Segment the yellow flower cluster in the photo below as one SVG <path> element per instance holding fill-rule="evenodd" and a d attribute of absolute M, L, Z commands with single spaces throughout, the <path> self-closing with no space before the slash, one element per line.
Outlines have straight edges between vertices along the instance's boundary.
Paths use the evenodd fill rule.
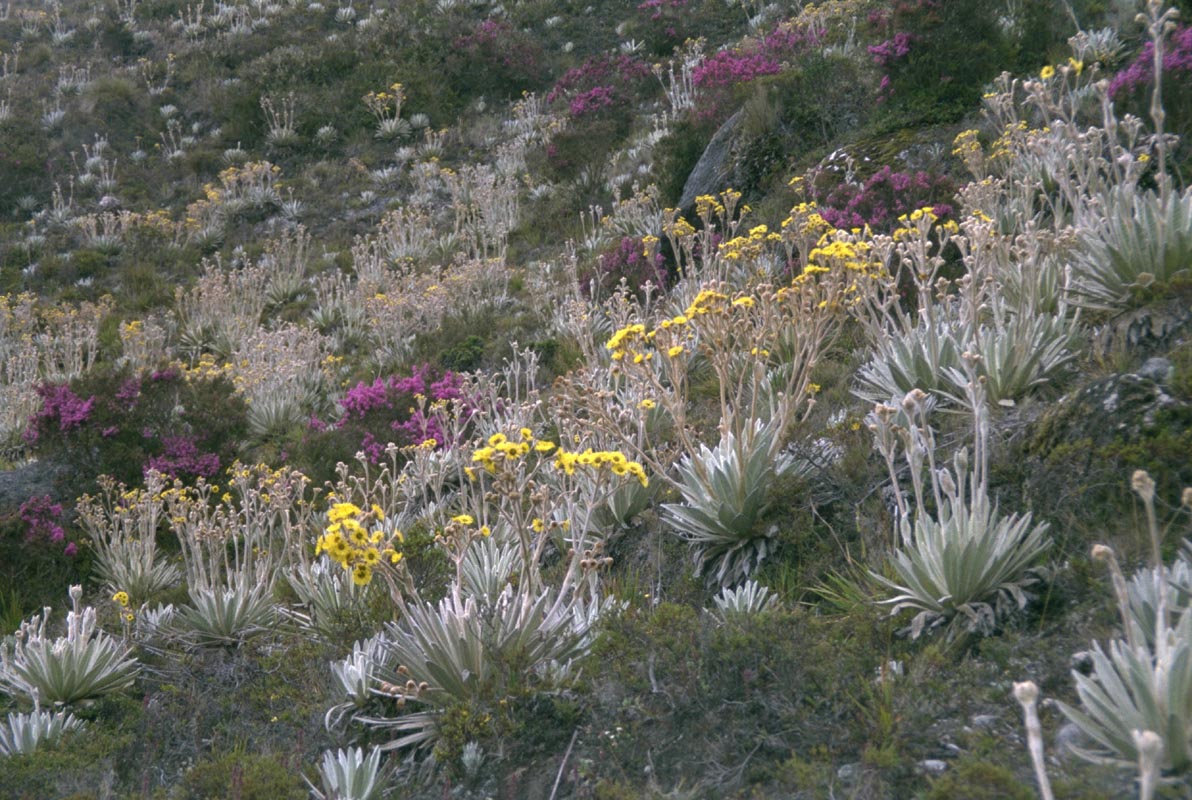
<path fill-rule="evenodd" d="M 898 220 L 901 226 L 893 231 L 893 240 L 898 241 L 916 236 L 921 227 L 925 229 L 935 225 L 938 221 L 938 217 L 931 206 L 927 206 L 915 210 L 907 214 L 899 215 Z M 948 220 L 938 227 L 949 234 L 955 234 L 959 232 L 959 225 L 953 220 Z"/>
<path fill-rule="evenodd" d="M 179 371 L 184 380 L 189 382 L 203 380 L 214 380 L 225 377 L 231 379 L 234 373 L 235 365 L 230 362 L 219 362 L 212 353 L 202 353 L 194 365 L 190 366 L 180 361 L 175 361 L 170 365 Z"/>
<path fill-rule="evenodd" d="M 618 451 L 594 451 L 590 448 L 580 452 L 570 452 L 560 448 L 555 455 L 554 466 L 568 475 L 574 474 L 577 467 L 587 467 L 598 469 L 606 468 L 615 475 L 620 476 L 629 475 L 637 479 L 643 487 L 648 487 L 648 478 L 641 464 L 627 459 L 625 455 Z"/>
<path fill-rule="evenodd" d="M 472 461 L 479 463 L 487 472 L 496 473 L 498 465 L 516 462 L 533 452 L 544 455 L 554 453 L 553 466 L 568 475 L 574 475 L 578 467 L 598 470 L 606 468 L 616 476 L 632 475 L 644 486 L 648 486 L 648 478 L 640 463 L 631 461 L 620 451 L 595 451 L 589 448 L 581 452 L 570 452 L 549 441 L 536 439 L 529 428 L 523 428 L 518 432 L 519 441 L 510 440 L 505 434 L 497 433 L 489 438 L 487 445 L 472 452 Z M 475 473 L 469 469 L 469 476 L 475 478 Z"/>
<path fill-rule="evenodd" d="M 660 332 L 666 331 L 672 339 L 664 351 L 668 358 L 674 358 L 687 351 L 687 347 L 679 341 L 677 330 L 689 325 L 694 319 L 711 314 L 722 314 L 738 309 L 751 309 L 756 303 L 753 297 L 744 294 L 732 300 L 728 295 L 713 289 L 702 289 L 683 313 L 661 321 L 655 330 L 647 331 L 643 324 L 635 323 L 617 330 L 605 345 L 613 361 L 625 361 L 640 364 L 653 358 L 654 353 L 647 351 Z"/>
<path fill-rule="evenodd" d="M 339 502 L 332 505 L 327 514 L 329 524 L 316 544 L 315 556 L 325 553 L 334 561 L 351 574 L 354 583 L 361 586 L 370 584 L 374 569 L 381 567 L 385 562 L 393 565 L 398 564 L 404 555 L 397 548 L 404 538 L 400 530 L 388 534 L 380 528 L 370 531 L 370 526 L 384 521 L 383 511 L 374 504 L 367 512 L 352 503 Z"/>
<path fill-rule="evenodd" d="M 398 113 L 392 115 L 397 117 L 405 100 L 404 86 L 399 82 L 391 85 L 389 92 L 368 92 L 362 99 L 368 109 L 380 120 L 388 119 L 393 109 Z"/>
<path fill-rule="evenodd" d="M 747 236 L 739 236 L 719 244 L 719 252 L 723 258 L 730 261 L 753 260 L 761 256 L 767 243 L 774 242 L 781 242 L 782 238 L 780 234 L 769 231 L 767 226 L 763 224 L 751 228 Z"/>
<path fill-rule="evenodd" d="M 701 195 L 696 198 L 695 202 L 697 215 L 701 217 L 706 217 L 723 214 L 725 210 L 724 206 L 712 195 Z"/>
<path fill-rule="evenodd" d="M 519 460 L 533 450 L 540 453 L 549 453 L 557 446 L 552 442 L 534 439 L 530 428 L 522 428 L 519 432 L 520 441 L 512 441 L 503 433 L 493 434 L 488 440 L 487 445 L 473 452 L 472 461 L 477 462 L 490 473 L 495 472 L 498 462 Z"/>
<path fill-rule="evenodd" d="M 1014 141 L 1021 138 L 1023 134 L 1029 129 L 1026 120 L 1020 120 L 1016 123 L 1006 125 L 1001 135 L 991 145 L 989 159 L 1011 158 Z"/>
<path fill-rule="evenodd" d="M 787 218 L 782 221 L 781 226 L 784 233 L 793 233 L 802 238 L 810 237 L 815 240 L 833 231 L 833 227 L 820 215 L 816 202 L 802 202 L 792 208 Z"/>

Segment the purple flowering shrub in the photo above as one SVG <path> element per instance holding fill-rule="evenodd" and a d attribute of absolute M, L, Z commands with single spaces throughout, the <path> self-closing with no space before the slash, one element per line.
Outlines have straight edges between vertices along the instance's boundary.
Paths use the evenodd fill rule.
<path fill-rule="evenodd" d="M 212 477 L 235 458 L 246 437 L 246 405 L 224 378 L 187 380 L 178 369 L 169 367 L 135 375 L 126 370 L 96 370 L 68 384 L 52 384 L 41 387 L 42 406 L 31 418 L 23 438 L 34 454 L 45 460 L 69 466 L 75 480 L 84 482 L 75 488 L 76 495 L 88 490 L 96 475 L 109 474 L 130 486 L 139 484 L 148 468 L 179 478 Z"/>
<path fill-rule="evenodd" d="M 542 86 L 545 77 L 550 72 L 545 68 L 543 49 L 534 37 L 513 27 L 509 22 L 490 18 L 481 21 L 453 40 L 448 70 L 456 79 L 452 85 L 467 87 L 470 94 L 497 94 L 503 96 L 517 96 L 523 91 L 536 89 Z"/>
<path fill-rule="evenodd" d="M 955 213 L 953 203 L 956 187 L 955 183 L 950 177 L 919 171 L 913 173 L 895 171 L 887 164 L 863 181 L 841 180 L 840 173 L 830 169 L 819 169 L 807 183 L 809 198 L 817 203 L 821 216 L 834 227 L 848 229 L 868 226 L 876 232 L 888 232 L 896 224 L 898 217 L 925 206 L 931 206 L 936 216 L 943 220 L 953 217 Z"/>
<path fill-rule="evenodd" d="M 68 541 L 66 532 L 62 525 L 63 508 L 61 504 L 53 501 L 49 495 L 42 494 L 30 497 L 18 508 L 18 518 L 25 527 L 24 542 L 29 545 L 48 546 L 54 549 L 61 549 L 62 554 L 70 558 L 76 557 L 78 551 L 77 542 Z"/>
<path fill-rule="evenodd" d="M 818 35 L 788 21 L 779 24 L 772 30 L 759 38 L 747 40 L 735 48 L 722 50 L 708 56 L 693 71 L 693 81 L 700 93 L 695 114 L 702 118 L 720 120 L 727 117 L 740 103 L 740 88 L 761 77 L 782 73 L 794 60 L 810 51 L 819 41 Z"/>
<path fill-rule="evenodd" d="M 1164 43 L 1162 54 L 1162 100 L 1166 114 L 1165 127 L 1168 132 L 1181 136 L 1181 149 L 1188 154 L 1190 147 L 1188 139 L 1192 134 L 1192 25 L 1185 25 L 1176 28 Z M 1154 43 L 1148 40 L 1133 61 L 1110 79 L 1108 92 L 1119 107 L 1149 121 L 1149 107 L 1154 76 Z"/>
<path fill-rule="evenodd" d="M 425 404 L 440 401 L 461 400 L 462 377 L 447 370 L 437 377 L 428 363 L 413 369 L 410 376 L 379 377 L 370 382 L 361 381 L 347 391 L 339 402 L 340 414 L 332 423 L 311 417 L 306 445 L 306 451 L 332 452 L 337 460 L 349 460 L 357 452 L 363 451 L 372 463 L 379 463 L 385 459 L 385 447 L 390 441 L 401 446 L 420 444 L 433 439 L 440 448 L 446 444 L 447 436 L 434 416 L 426 413 Z"/>
<path fill-rule="evenodd" d="M 46 384 L 38 387 L 37 392 L 42 399 L 42 406 L 32 417 L 23 437 L 27 444 L 36 443 L 43 433 L 55 430 L 64 433 L 76 430 L 89 419 L 94 408 L 96 399 L 93 395 L 84 400 L 72 391 L 68 384 Z"/>
<path fill-rule="evenodd" d="M 714 44 L 738 37 L 743 19 L 739 9 L 720 0 L 639 0 L 633 17 L 628 22 L 624 36 L 641 42 L 650 54 L 661 57 L 668 56 L 688 39 L 703 37 Z"/>
<path fill-rule="evenodd" d="M 630 289 L 638 290 L 648 281 L 659 287 L 666 287 L 668 277 L 663 255 L 657 252 L 651 254 L 651 250 L 640 238 L 624 237 L 619 242 L 600 254 L 595 263 L 580 273 L 580 288 L 587 297 L 605 295 L 625 279 Z"/>
<path fill-rule="evenodd" d="M 586 59 L 582 64 L 567 71 L 558 79 L 546 97 L 548 103 L 565 102 L 569 114 L 573 119 L 588 116 L 607 108 L 635 101 L 643 88 L 652 77 L 649 66 L 642 60 L 626 54 L 610 55 L 604 54 Z"/>
<path fill-rule="evenodd" d="M 67 513 L 62 504 L 40 489 L 32 489 L 32 494 L 17 507 L 10 506 L 0 510 L 0 618 L 7 627 L 1 633 L 11 633 L 19 621 L 43 606 L 58 603 L 70 585 L 82 583 L 91 567 L 87 547 L 76 540 L 76 531 L 68 522 Z"/>
<path fill-rule="evenodd" d="M 569 121 L 568 126 L 548 143 L 543 154 L 545 162 L 544 166 L 553 179 L 568 179 L 579 173 L 586 165 L 602 161 L 609 150 L 628 133 L 634 110 L 642 99 L 661 89 L 646 63 L 638 57 L 622 54 L 612 55 L 604 54 L 591 57 L 562 75 L 545 97 L 547 101 L 564 111 Z"/>

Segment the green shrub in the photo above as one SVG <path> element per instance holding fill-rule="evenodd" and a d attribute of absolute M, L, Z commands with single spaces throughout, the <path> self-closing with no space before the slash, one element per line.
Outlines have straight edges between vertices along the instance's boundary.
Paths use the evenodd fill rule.
<path fill-rule="evenodd" d="M 999 23 L 997 7 L 980 0 L 952 0 L 942 3 L 924 0 L 896 4 L 888 13 L 870 16 L 870 53 L 884 76 L 878 96 L 886 118 L 895 124 L 952 121 L 972 108 L 979 101 L 983 86 L 1011 63 L 1011 48 Z"/>
<path fill-rule="evenodd" d="M 289 758 L 273 753 L 251 753 L 241 748 L 217 757 L 200 761 L 189 770 L 183 779 L 180 793 L 176 795 L 181 800 L 223 800 L 234 796 L 243 800 L 307 800 L 308 791 L 301 778 L 301 774 Z"/>
<path fill-rule="evenodd" d="M 924 800 L 955 800 L 960 797 L 969 800 L 1033 800 L 1035 793 L 1022 779 L 1004 767 L 968 757 L 963 757 L 940 779 L 933 780 Z"/>

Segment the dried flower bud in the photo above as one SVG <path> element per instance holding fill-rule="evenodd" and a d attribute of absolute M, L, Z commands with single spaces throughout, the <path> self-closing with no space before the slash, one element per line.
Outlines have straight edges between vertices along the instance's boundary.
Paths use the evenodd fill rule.
<path fill-rule="evenodd" d="M 1092 547 L 1091 554 L 1092 558 L 1097 561 L 1108 561 L 1112 559 L 1114 554 L 1112 548 L 1102 544 L 1097 544 Z"/>
<path fill-rule="evenodd" d="M 429 683 L 425 681 L 419 683 L 417 689 L 419 694 L 423 693 L 429 689 Z"/>
<path fill-rule="evenodd" d="M 1015 682 L 1013 686 L 1013 692 L 1016 700 L 1024 707 L 1034 705 L 1037 701 L 1039 692 L 1036 684 L 1032 681 Z"/>
<path fill-rule="evenodd" d="M 949 497 L 954 497 L 956 492 L 956 485 L 949 471 L 944 468 L 938 471 L 940 489 Z"/>
<path fill-rule="evenodd" d="M 69 595 L 73 603 L 79 602 L 81 598 L 83 590 L 81 585 L 72 585 L 69 589 Z"/>
<path fill-rule="evenodd" d="M 1131 488 L 1144 502 L 1149 504 L 1153 501 L 1154 495 L 1155 484 L 1153 480 L 1145 470 L 1138 469 L 1134 472 L 1131 479 Z"/>
<path fill-rule="evenodd" d="M 916 387 L 906 394 L 903 399 L 902 404 L 903 408 L 906 412 L 910 413 L 917 409 L 922 403 L 926 399 L 927 395 L 920 389 Z"/>
<path fill-rule="evenodd" d="M 1162 753 L 1164 745 L 1162 737 L 1150 730 L 1132 730 L 1132 737 L 1141 758 L 1145 758 L 1153 762 L 1158 760 Z"/>
<path fill-rule="evenodd" d="M 1190 510 L 1192 510 L 1192 486 L 1184 488 L 1181 494 L 1181 504 Z"/>

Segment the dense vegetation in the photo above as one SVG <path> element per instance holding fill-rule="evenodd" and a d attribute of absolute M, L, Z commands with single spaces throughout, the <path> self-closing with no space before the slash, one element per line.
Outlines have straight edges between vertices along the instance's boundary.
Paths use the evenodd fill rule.
<path fill-rule="evenodd" d="M 0 687 L 0 795 L 17 798 L 563 797 L 1188 798 L 1192 793 L 1192 244 L 1192 4 L 1085 0 L 778 0 L 394 0 L 388 3 L 115 1 L 110 6 L 50 0 L 0 6 Z"/>

